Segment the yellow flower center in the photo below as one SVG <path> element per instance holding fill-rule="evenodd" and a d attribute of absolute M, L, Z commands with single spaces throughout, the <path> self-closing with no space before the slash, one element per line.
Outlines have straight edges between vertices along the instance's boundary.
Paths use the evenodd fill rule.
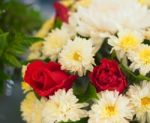
<path fill-rule="evenodd" d="M 81 61 L 82 59 L 81 55 L 77 52 L 76 51 L 73 55 L 73 59 L 76 61 Z"/>
<path fill-rule="evenodd" d="M 145 48 L 147 49 L 142 50 L 139 55 L 142 61 L 144 61 L 145 64 L 150 64 L 150 48 Z"/>
<path fill-rule="evenodd" d="M 108 117 L 112 117 L 113 116 L 117 113 L 116 108 L 115 106 L 108 106 L 105 108 L 106 114 Z"/>
<path fill-rule="evenodd" d="M 124 50 L 133 49 L 137 47 L 139 43 L 138 39 L 136 39 L 138 38 L 133 35 L 129 34 L 130 35 L 127 35 L 121 38 L 120 43 L 120 47 L 124 49 Z"/>
<path fill-rule="evenodd" d="M 141 99 L 141 105 L 145 107 L 150 106 L 150 97 L 145 97 Z"/>
<path fill-rule="evenodd" d="M 146 3 L 145 2 L 145 0 L 137 0 L 142 4 Z"/>

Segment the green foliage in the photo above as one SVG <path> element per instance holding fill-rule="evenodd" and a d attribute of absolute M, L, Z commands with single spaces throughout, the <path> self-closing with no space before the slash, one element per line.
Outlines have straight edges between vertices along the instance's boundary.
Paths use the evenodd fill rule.
<path fill-rule="evenodd" d="M 3 69 L 1 69 L 0 72 L 0 94 L 2 94 L 4 81 L 5 80 L 10 78 L 3 72 Z"/>
<path fill-rule="evenodd" d="M 60 29 L 62 25 L 63 22 L 58 18 L 55 19 L 54 28 L 59 28 Z"/>
<path fill-rule="evenodd" d="M 3 44 L 1 45 L 0 45 L 1 49 L 0 47 L 0 60 L 3 64 L 7 64 L 13 67 L 21 67 L 21 63 L 19 57 L 21 55 L 23 55 L 26 50 L 32 43 L 43 40 L 43 39 L 40 38 L 30 37 L 25 36 L 19 33 L 15 34 L 6 33 L 2 33 L 1 35 L 0 33 L 0 44 Z"/>
<path fill-rule="evenodd" d="M 74 121 L 76 122 L 71 121 L 65 122 L 59 122 L 62 123 L 87 123 L 88 122 L 88 118 L 84 118 L 79 121 Z"/>
<path fill-rule="evenodd" d="M 20 0 L 0 0 L 0 65 L 1 69 L 0 74 L 0 91 L 2 91 L 3 84 L 6 79 L 8 79 L 8 78 L 4 72 L 4 66 L 11 66 L 15 68 L 20 68 L 22 60 L 20 58 L 31 45 L 33 43 L 39 41 L 43 40 L 42 39 L 33 37 L 25 36 L 25 34 L 27 35 L 31 35 L 34 30 L 39 29 L 43 21 L 39 12 L 34 10 L 32 7 L 32 5 L 27 5 L 23 4 Z M 11 79 L 13 78 L 8 77 Z"/>
<path fill-rule="evenodd" d="M 20 63 L 22 62 L 20 58 L 20 56 L 24 54 L 27 49 L 32 43 L 43 40 L 44 39 L 34 37 L 24 36 L 24 35 L 20 33 L 12 34 L 14 33 L 10 33 L 6 32 L 8 33 L 0 33 L 0 58 L 1 70 L 3 71 L 0 71 L 1 72 L 0 77 L 1 78 L 0 81 L 0 91 L 2 91 L 2 87 L 4 82 L 7 78 L 5 74 L 3 69 L 5 68 L 3 67 L 7 65 L 10 66 L 17 68 L 20 68 L 22 64 Z"/>
<path fill-rule="evenodd" d="M 74 93 L 79 100 L 79 102 L 83 102 L 92 100 L 93 99 L 97 99 L 98 98 L 97 95 L 95 87 L 89 83 L 89 81 L 87 77 L 80 77 L 80 79 L 79 77 L 73 87 L 73 89 Z"/>
<path fill-rule="evenodd" d="M 34 10 L 31 5 L 26 5 L 22 3 L 18 0 L 0 0 L 0 27 L 3 31 L 8 32 L 17 32 L 28 33 L 28 34 L 33 32 L 33 29 L 37 29 L 41 26 L 42 22 L 40 15 L 40 13 Z"/>
<path fill-rule="evenodd" d="M 103 43 L 101 47 L 96 54 L 95 59 L 96 64 L 99 64 L 101 59 L 104 58 L 111 58 L 111 47 L 112 46 L 108 45 L 108 39 L 106 38 Z"/>
<path fill-rule="evenodd" d="M 150 40 L 144 40 L 143 44 L 144 43 L 145 44 L 150 45 Z"/>
<path fill-rule="evenodd" d="M 150 81 L 150 78 L 142 75 L 137 74 L 139 75 L 137 75 L 133 72 L 126 66 L 122 64 L 120 64 L 120 67 L 123 72 L 126 76 L 128 80 L 131 84 L 140 82 L 141 81 L 145 80 Z"/>
<path fill-rule="evenodd" d="M 8 34 L 9 33 L 4 33 L 0 34 L 0 45 L 1 43 L 0 48 L 0 57 L 8 44 L 7 40 Z"/>

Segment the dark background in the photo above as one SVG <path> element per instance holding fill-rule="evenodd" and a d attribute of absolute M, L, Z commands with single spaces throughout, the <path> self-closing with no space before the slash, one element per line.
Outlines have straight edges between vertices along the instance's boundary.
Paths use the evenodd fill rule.
<path fill-rule="evenodd" d="M 22 121 L 20 109 L 20 104 L 24 97 L 24 96 L 21 89 L 20 84 L 21 83 L 20 80 L 17 80 L 10 91 L 11 91 L 11 95 L 7 96 L 5 94 L 2 96 L 0 96 L 0 123 L 25 123 Z M 52 7 L 53 3 L 56 0 L 23 0 L 21 1 L 25 3 L 26 4 L 33 4 L 33 7 L 39 11 L 41 11 L 42 17 L 46 19 L 51 17 L 54 12 Z M 15 74 L 17 74 L 16 72 Z"/>

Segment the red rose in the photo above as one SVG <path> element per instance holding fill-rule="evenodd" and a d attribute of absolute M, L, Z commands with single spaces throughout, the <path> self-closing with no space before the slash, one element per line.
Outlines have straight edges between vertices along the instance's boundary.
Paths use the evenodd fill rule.
<path fill-rule="evenodd" d="M 64 22 L 68 23 L 69 13 L 69 9 L 65 6 L 62 4 L 58 2 L 56 2 L 55 1 L 54 6 L 56 13 L 56 18 L 58 18 L 63 22 Z"/>
<path fill-rule="evenodd" d="M 106 90 L 116 90 L 120 92 L 121 93 L 125 90 L 127 86 L 127 82 L 124 75 L 123 74 L 120 69 L 118 63 L 114 60 L 102 59 L 101 61 L 101 65 L 97 66 L 94 68 L 93 72 L 89 73 L 91 74 L 89 75 L 93 85 L 96 87 L 97 91 L 98 92 Z"/>
<path fill-rule="evenodd" d="M 65 71 L 61 70 L 61 68 L 60 64 L 53 62 L 46 63 L 41 61 L 35 61 L 28 65 L 27 68 L 24 79 L 35 91 L 39 96 L 47 96 L 52 95 L 59 89 L 65 89 L 67 90 L 71 88 L 73 83 L 77 77 L 76 76 L 67 74 Z"/>

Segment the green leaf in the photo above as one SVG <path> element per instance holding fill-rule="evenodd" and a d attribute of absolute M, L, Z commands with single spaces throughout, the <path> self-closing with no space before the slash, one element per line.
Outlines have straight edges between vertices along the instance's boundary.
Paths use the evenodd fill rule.
<path fill-rule="evenodd" d="M 132 121 L 129 123 L 140 123 L 137 121 Z"/>
<path fill-rule="evenodd" d="M 137 75 L 131 71 L 128 67 L 122 64 L 120 64 L 120 67 L 123 72 L 126 76 L 129 81 L 133 83 L 135 83 L 145 80 L 150 81 L 150 78 L 142 75 Z"/>
<path fill-rule="evenodd" d="M 15 67 L 20 68 L 22 66 L 20 62 L 15 56 L 11 55 L 12 54 L 5 53 L 4 56 L 5 61 L 10 65 Z"/>
<path fill-rule="evenodd" d="M 7 38 L 9 33 L 3 33 L 1 34 L 0 35 L 0 57 L 7 46 L 8 45 Z"/>
<path fill-rule="evenodd" d="M 112 48 L 108 43 L 108 38 L 104 39 L 104 41 L 101 47 L 98 51 L 95 56 L 95 60 L 96 64 L 100 64 L 99 63 L 102 58 L 111 58 L 111 48 Z"/>
<path fill-rule="evenodd" d="M 62 21 L 58 18 L 55 19 L 54 28 L 59 28 L 60 29 L 62 25 Z"/>
<path fill-rule="evenodd" d="M 144 43 L 145 44 L 150 45 L 150 40 L 144 40 L 143 44 Z"/>
<path fill-rule="evenodd" d="M 3 90 L 4 81 L 7 79 L 11 78 L 7 75 L 1 70 L 0 71 L 0 94 L 2 94 Z"/>
<path fill-rule="evenodd" d="M 87 123 L 88 122 L 88 118 L 84 118 L 79 121 L 73 121 L 75 122 L 71 121 L 65 122 L 59 122 L 62 123 Z"/>
<path fill-rule="evenodd" d="M 83 77 L 79 79 L 78 80 L 74 85 L 73 88 L 74 93 L 79 100 L 79 102 L 84 102 L 89 101 L 93 99 L 97 99 L 98 98 L 97 95 L 95 87 L 91 84 L 89 83 L 86 77 Z"/>
<path fill-rule="evenodd" d="M 25 47 L 28 47 L 31 46 L 33 43 L 45 40 L 43 38 L 35 37 L 24 37 L 22 43 Z"/>

